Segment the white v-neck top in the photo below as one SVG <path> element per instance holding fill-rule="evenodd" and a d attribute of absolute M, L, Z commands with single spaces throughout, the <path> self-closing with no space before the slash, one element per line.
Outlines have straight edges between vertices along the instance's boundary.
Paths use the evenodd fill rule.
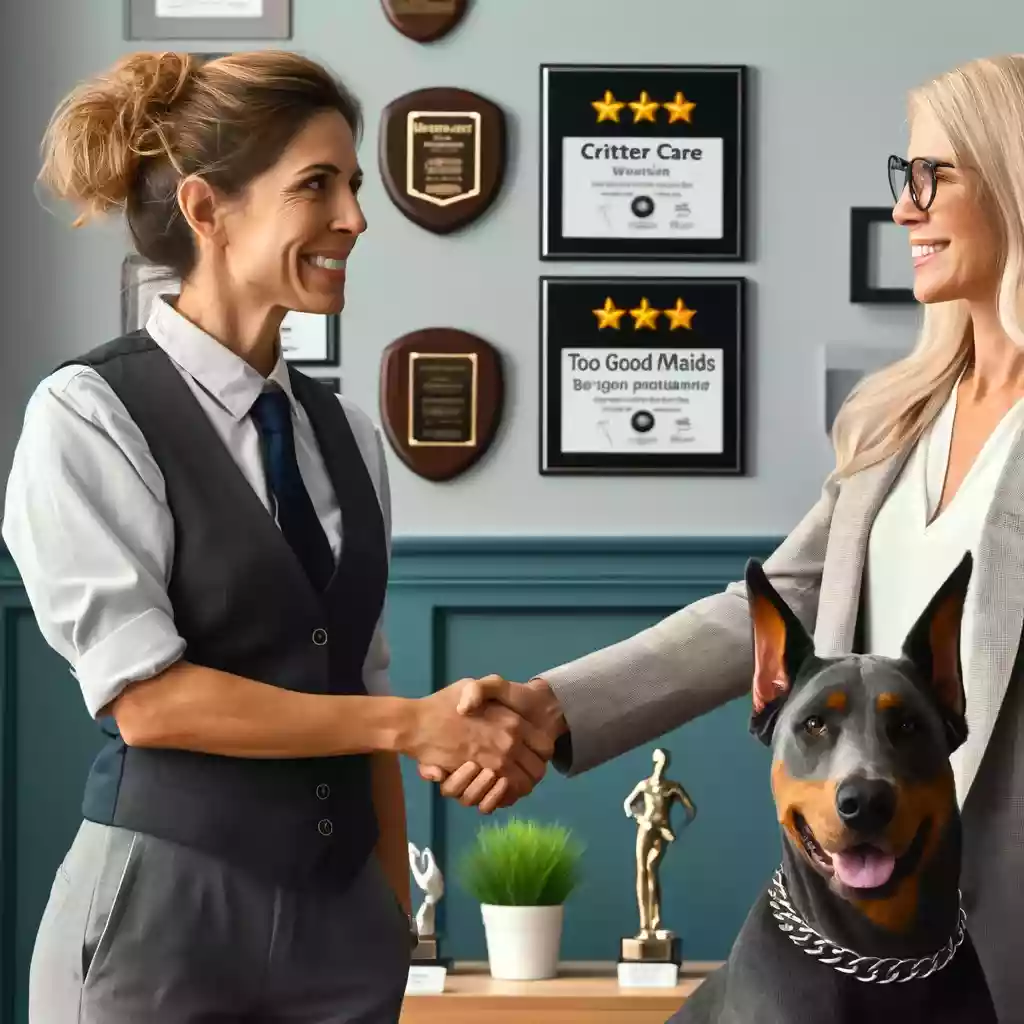
<path fill-rule="evenodd" d="M 1009 452 L 1019 430 L 1024 426 L 1024 398 L 1012 407 L 993 430 L 948 506 L 935 518 L 945 481 L 959 387 L 955 385 L 947 402 L 913 450 L 877 515 L 870 533 L 866 564 L 866 618 L 865 651 L 886 656 L 898 656 L 910 629 L 944 581 L 969 549 L 977 562 L 978 548 L 985 521 Z M 968 728 L 972 728 L 970 685 L 976 573 L 972 575 L 961 627 L 961 659 L 967 697 Z M 962 771 L 962 747 L 951 756 L 959 801 L 963 801 Z"/>

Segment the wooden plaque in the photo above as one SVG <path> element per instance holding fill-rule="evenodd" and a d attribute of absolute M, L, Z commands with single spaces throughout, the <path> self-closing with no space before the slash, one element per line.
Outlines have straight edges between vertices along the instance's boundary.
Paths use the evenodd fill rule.
<path fill-rule="evenodd" d="M 411 92 L 392 101 L 382 113 L 378 156 L 382 178 L 391 200 L 414 223 L 437 234 L 447 234 L 474 221 L 492 204 L 502 185 L 506 156 L 506 119 L 499 106 L 469 91 L 452 88 L 431 88 Z"/>
<path fill-rule="evenodd" d="M 418 43 L 427 43 L 437 40 L 451 31 L 463 19 L 467 6 L 467 0 L 381 0 L 384 11 L 392 25 L 402 34 Z"/>
<path fill-rule="evenodd" d="M 380 411 L 386 435 L 402 461 L 420 476 L 442 482 L 461 474 L 483 456 L 494 440 L 501 418 L 504 396 L 503 375 L 500 355 L 490 343 L 470 333 L 450 328 L 429 328 L 410 333 L 394 341 L 383 353 L 380 376 Z"/>

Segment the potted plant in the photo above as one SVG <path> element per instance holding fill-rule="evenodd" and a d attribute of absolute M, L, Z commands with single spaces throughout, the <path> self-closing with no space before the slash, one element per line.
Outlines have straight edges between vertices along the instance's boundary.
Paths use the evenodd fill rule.
<path fill-rule="evenodd" d="M 578 883 L 582 847 L 565 827 L 512 818 L 504 824 L 481 826 L 474 843 L 465 854 L 460 865 L 460 883 L 481 905 L 491 976 L 499 979 L 532 980 L 556 976 L 563 923 L 564 903 Z"/>

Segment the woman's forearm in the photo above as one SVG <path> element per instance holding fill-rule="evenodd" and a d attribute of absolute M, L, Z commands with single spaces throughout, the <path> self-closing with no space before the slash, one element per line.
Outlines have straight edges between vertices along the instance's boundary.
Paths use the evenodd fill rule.
<path fill-rule="evenodd" d="M 379 836 L 376 853 L 386 877 L 401 905 L 407 914 L 411 914 L 411 894 L 410 890 L 406 809 L 400 764 L 397 755 L 386 753 L 379 753 L 372 756 L 372 782 L 373 800 L 379 827 Z"/>
<path fill-rule="evenodd" d="M 172 748 L 242 758 L 293 758 L 348 755 L 404 749 L 414 722 L 413 700 L 392 697 L 346 696 L 301 693 L 182 661 L 154 678 L 132 684 L 109 706 L 124 740 L 129 746 Z"/>

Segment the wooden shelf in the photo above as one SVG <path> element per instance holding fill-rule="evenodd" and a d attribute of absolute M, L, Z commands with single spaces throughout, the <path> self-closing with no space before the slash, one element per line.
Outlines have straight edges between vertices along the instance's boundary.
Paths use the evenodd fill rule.
<path fill-rule="evenodd" d="M 623 988 L 618 985 L 615 962 L 568 962 L 562 965 L 557 978 L 533 981 L 504 981 L 491 978 L 486 963 L 458 962 L 448 973 L 445 993 L 407 995 L 401 1017 L 401 1024 L 514 1024 L 527 1021 L 533 1024 L 663 1024 L 686 1000 L 710 972 L 721 965 L 717 962 L 688 962 L 684 963 L 679 982 L 674 988 Z"/>

